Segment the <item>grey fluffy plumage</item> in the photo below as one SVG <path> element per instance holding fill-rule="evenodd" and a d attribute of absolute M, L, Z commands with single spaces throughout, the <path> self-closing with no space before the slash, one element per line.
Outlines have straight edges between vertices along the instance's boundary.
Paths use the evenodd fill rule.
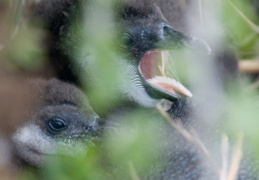
<path fill-rule="evenodd" d="M 5 87 L 0 87 L 0 96 L 2 100 L 1 104 L 2 106 L 0 116 L 1 122 L 1 136 L 9 146 L 10 158 L 9 163 L 17 167 L 28 165 L 38 167 L 42 165 L 46 155 L 55 155 L 58 148 L 62 147 L 65 154 L 72 155 L 77 150 L 84 150 L 87 144 L 91 144 L 91 141 L 98 140 L 97 136 L 101 127 L 99 125 L 100 121 L 98 115 L 94 112 L 89 104 L 87 99 L 83 92 L 74 86 L 54 79 L 48 80 L 38 79 L 27 81 L 29 80 L 19 80 L 8 78 Z M 19 92 L 15 87 L 19 86 Z"/>
<path fill-rule="evenodd" d="M 170 128 L 162 123 L 158 125 L 158 135 L 161 135 L 161 140 L 165 140 L 169 147 L 156 158 L 164 158 L 168 160 L 165 166 L 159 163 L 154 165 L 149 174 L 142 178 L 151 179 L 211 179 L 213 173 L 208 169 L 206 169 L 206 162 L 203 161 L 200 152 L 193 145 L 180 137 L 174 132 L 170 132 Z M 50 54 L 52 59 L 59 59 L 58 65 L 63 66 L 61 67 L 56 66 L 57 70 L 64 79 L 75 82 L 76 74 L 71 73 L 72 69 L 70 69 L 68 57 L 60 51 L 59 46 L 57 46 L 57 40 L 55 36 L 63 33 L 67 28 L 62 26 L 69 24 L 68 18 L 70 14 L 69 12 L 74 10 L 77 6 L 76 1 L 66 0 L 68 1 L 55 1 L 58 3 L 53 6 L 53 1 L 42 1 L 43 5 L 38 10 L 38 12 L 43 19 L 48 21 L 49 25 L 48 27 L 51 32 L 51 37 L 53 41 L 50 42 Z M 179 2 L 181 1 L 169 1 L 165 0 L 156 2 L 164 15 L 158 13 L 160 19 L 165 21 L 164 16 L 170 24 L 178 30 L 186 31 L 186 26 L 184 10 Z M 188 102 L 179 100 L 172 104 L 171 112 L 175 118 L 182 118 L 185 127 L 193 127 L 199 130 L 204 127 L 198 119 L 193 117 L 193 105 L 195 108 L 195 113 L 199 114 L 204 112 L 196 106 Z M 140 16 L 145 18 L 153 11 L 153 1 L 130 1 L 129 6 L 135 7 L 133 12 L 130 8 L 125 12 L 126 18 L 132 18 L 133 23 L 138 23 L 136 19 Z M 209 129 L 199 134 L 209 138 L 204 140 L 212 143 L 211 149 L 212 148 L 219 143 L 217 142 L 213 145 L 213 136 L 209 131 L 216 127 L 209 127 Z M 131 50 L 134 57 L 141 57 L 146 49 L 142 50 L 138 47 Z M 230 58 L 226 58 L 231 59 L 230 63 L 234 73 L 236 70 L 236 64 L 232 60 L 236 58 L 230 53 Z M 216 102 L 212 106 L 213 109 L 219 104 Z M 62 71 L 64 66 L 69 71 Z M 203 108 L 204 103 L 198 107 Z M 223 53 L 223 59 L 226 57 Z M 224 63 L 222 67 L 226 67 Z M 206 107 L 207 105 L 207 101 L 205 101 Z M 154 19 L 159 17 L 154 16 Z M 60 3 L 58 2 L 64 2 L 64 4 Z M 169 133 L 164 134 L 165 131 Z M 172 140 L 173 144 L 170 143 Z M 146 6 L 148 4 L 151 6 Z"/>

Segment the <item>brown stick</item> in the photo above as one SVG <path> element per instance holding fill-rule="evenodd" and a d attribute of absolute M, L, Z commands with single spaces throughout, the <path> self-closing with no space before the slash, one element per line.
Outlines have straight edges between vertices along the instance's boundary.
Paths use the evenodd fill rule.
<path fill-rule="evenodd" d="M 242 60 L 238 62 L 238 67 L 240 72 L 247 73 L 259 73 L 259 60 Z"/>
<path fill-rule="evenodd" d="M 130 174 L 132 178 L 132 180 L 140 180 L 140 179 L 137 174 L 132 162 L 130 160 L 129 162 Z"/>
<path fill-rule="evenodd" d="M 203 4 L 202 0 L 199 0 L 199 11 L 200 21 L 203 26 L 204 24 L 204 20 L 203 9 L 202 2 Z"/>
<path fill-rule="evenodd" d="M 237 9 L 237 5 L 236 7 L 232 2 L 228 0 L 227 2 L 232 6 L 240 17 L 246 22 L 250 29 L 257 33 L 259 33 L 259 26 L 258 26 L 249 19 L 238 7 Z"/>
<path fill-rule="evenodd" d="M 226 134 L 222 134 L 221 147 L 222 162 L 221 175 L 220 180 L 227 180 L 228 166 L 228 156 L 229 142 L 228 138 Z"/>
<path fill-rule="evenodd" d="M 222 175 L 221 169 L 218 168 L 215 162 L 210 153 L 202 142 L 199 138 L 195 131 L 192 128 L 190 132 L 189 132 L 185 129 L 178 123 L 175 123 L 168 113 L 164 111 L 163 107 L 159 104 L 156 107 L 156 108 L 159 112 L 169 124 L 169 125 L 185 138 L 188 141 L 196 145 L 196 147 L 200 149 L 200 150 L 211 164 L 214 167 L 215 171 L 219 177 Z"/>
<path fill-rule="evenodd" d="M 238 170 L 240 165 L 241 160 L 243 156 L 242 150 L 243 138 L 244 135 L 241 132 L 238 136 L 236 145 L 235 146 L 233 150 L 231 161 L 229 172 L 227 178 L 227 180 L 235 180 L 238 174 Z"/>

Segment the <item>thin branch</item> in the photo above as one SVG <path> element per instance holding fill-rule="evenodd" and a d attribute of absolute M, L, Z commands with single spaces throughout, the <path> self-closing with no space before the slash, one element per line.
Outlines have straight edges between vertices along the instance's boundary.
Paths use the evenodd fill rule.
<path fill-rule="evenodd" d="M 196 147 L 200 149 L 201 151 L 212 165 L 213 165 L 216 171 L 220 178 L 221 172 L 221 171 L 217 166 L 215 162 L 211 156 L 209 152 L 205 146 L 202 142 L 198 137 L 198 136 L 194 130 L 193 129 L 189 132 L 182 127 L 179 123 L 175 123 L 168 113 L 164 111 L 163 106 L 162 108 L 161 104 L 158 104 L 156 107 L 156 108 L 159 112 L 169 124 L 169 125 L 185 138 L 188 141 L 196 145 Z"/>
<path fill-rule="evenodd" d="M 204 18 L 203 11 L 202 0 L 197 1 L 199 2 L 199 11 L 201 24 L 204 25 Z"/>
<path fill-rule="evenodd" d="M 192 142 L 193 140 L 192 141 L 192 136 L 184 129 L 174 122 L 171 118 L 168 113 L 164 111 L 163 107 L 159 104 L 156 107 L 156 108 L 159 112 L 169 124 L 169 125 L 173 128 L 187 140 Z"/>
<path fill-rule="evenodd" d="M 238 174 L 238 171 L 243 154 L 242 152 L 243 136 L 244 136 L 243 133 L 240 133 L 237 138 L 237 142 L 235 146 L 234 147 L 231 160 L 231 163 L 229 171 L 227 178 L 227 180 L 235 180 Z"/>
<path fill-rule="evenodd" d="M 11 36 L 11 40 L 15 37 L 18 32 L 20 27 L 20 23 L 22 18 L 22 11 L 24 4 L 24 0 L 20 0 L 16 2 L 17 4 L 16 13 L 14 21 L 14 31 L 13 31 Z"/>
<path fill-rule="evenodd" d="M 140 180 L 140 179 L 137 174 L 132 162 L 130 160 L 129 162 L 130 174 L 132 178 L 132 180 Z"/>
<path fill-rule="evenodd" d="M 228 164 L 228 153 L 229 145 L 228 136 L 227 138 L 226 134 L 222 134 L 221 146 L 222 162 L 222 167 L 221 176 L 220 180 L 227 180 Z"/>
<path fill-rule="evenodd" d="M 259 33 L 259 26 L 258 26 L 254 23 L 246 16 L 245 16 L 243 12 L 238 9 L 240 8 L 238 8 L 229 0 L 226 1 L 235 9 L 235 10 L 240 17 L 247 23 L 251 30 L 252 30 L 257 33 Z"/>
<path fill-rule="evenodd" d="M 242 60 L 238 62 L 238 68 L 240 72 L 247 73 L 259 73 L 259 60 Z"/>
<path fill-rule="evenodd" d="M 212 157 L 211 157 L 210 153 L 202 142 L 199 138 L 197 134 L 194 129 L 191 129 L 190 132 L 190 134 L 192 138 L 193 143 L 196 143 L 197 145 L 202 151 L 208 159 L 215 164 L 215 162 L 214 162 Z"/>

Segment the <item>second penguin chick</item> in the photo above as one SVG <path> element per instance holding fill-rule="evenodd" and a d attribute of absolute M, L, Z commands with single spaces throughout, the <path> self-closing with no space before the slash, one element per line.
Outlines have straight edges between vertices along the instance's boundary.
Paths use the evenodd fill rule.
<path fill-rule="evenodd" d="M 0 132 L 2 136 L 6 138 L 10 145 L 12 162 L 16 165 L 29 165 L 35 167 L 40 167 L 45 157 L 49 157 L 58 154 L 57 149 L 62 149 L 62 153 L 74 155 L 73 154 L 76 150 L 80 150 L 85 148 L 89 142 L 91 143 L 93 139 L 98 139 L 98 135 L 100 128 L 100 120 L 98 116 L 93 110 L 89 104 L 86 97 L 81 90 L 74 86 L 54 79 L 48 81 L 39 79 L 31 82 L 27 82 L 23 83 L 24 86 L 19 89 L 9 88 L 14 90 L 12 93 L 0 93 L 1 97 L 15 98 L 13 100 L 20 98 L 19 103 L 15 103 L 5 104 L 5 100 L 0 104 L 4 108 L 0 111 L 1 121 L 1 125 Z M 22 112 L 14 114 L 10 110 L 7 114 L 9 108 L 14 106 L 21 107 L 21 103 L 25 106 Z M 8 83 L 10 88 L 12 83 Z"/>

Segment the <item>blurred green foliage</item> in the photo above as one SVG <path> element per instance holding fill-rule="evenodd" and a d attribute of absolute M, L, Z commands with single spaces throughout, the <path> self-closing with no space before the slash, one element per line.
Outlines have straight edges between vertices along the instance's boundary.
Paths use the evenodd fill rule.
<path fill-rule="evenodd" d="M 81 81 L 88 86 L 90 81 L 91 84 L 92 82 L 90 91 L 86 91 L 89 98 L 94 109 L 98 109 L 98 113 L 100 114 L 104 113 L 112 108 L 117 105 L 120 99 L 120 96 L 118 96 L 119 90 L 117 85 L 121 77 L 120 74 L 117 61 L 114 59 L 114 55 L 112 52 L 116 52 L 114 44 L 117 38 L 115 32 L 119 31 L 114 25 L 114 6 L 119 2 L 115 0 L 111 1 L 106 1 L 98 0 L 96 1 L 90 1 L 88 5 L 87 4 L 89 11 L 85 11 L 84 18 L 84 22 L 83 27 L 79 27 L 79 35 L 83 40 L 78 43 L 79 47 L 75 52 L 75 57 L 76 66 L 87 69 L 87 71 L 84 70 L 81 75 Z M 78 61 L 78 51 L 82 58 L 82 52 L 84 58 Z M 96 55 L 95 56 L 87 57 L 89 53 Z"/>
<path fill-rule="evenodd" d="M 36 29 L 30 29 L 30 31 L 29 31 L 25 29 L 20 29 L 18 33 L 11 42 L 10 47 L 8 51 L 7 56 L 8 61 L 7 62 L 9 67 L 21 69 L 28 71 L 39 71 L 45 64 L 45 50 L 43 46 L 41 45 L 42 37 L 44 37 L 43 32 L 40 31 Z"/>
<path fill-rule="evenodd" d="M 244 132 L 246 140 L 250 143 L 252 143 L 253 149 L 257 152 L 259 152 L 258 146 L 259 148 L 258 140 L 259 132 L 256 125 L 259 121 L 259 116 L 258 111 L 259 107 L 258 94 L 258 88 L 252 84 L 255 83 L 247 78 L 240 78 L 241 82 L 232 82 L 228 85 L 229 89 L 225 96 L 227 114 L 225 117 L 224 121 L 227 122 L 227 126 L 231 131 L 233 136 L 235 136 L 240 132 Z M 237 0 L 233 1 L 226 0 L 228 1 L 222 1 L 222 22 L 225 24 L 230 42 L 235 48 L 239 58 L 242 59 L 257 59 L 259 54 L 259 32 L 252 28 L 251 23 L 254 27 L 258 27 L 259 21 L 259 17 L 256 13 L 256 8 L 250 4 L 253 1 L 247 1 Z"/>
<path fill-rule="evenodd" d="M 237 0 L 234 1 L 228 0 L 224 1 L 222 1 L 222 8 L 221 17 L 223 24 L 224 24 L 227 31 L 227 36 L 228 36 L 231 43 L 235 46 L 236 50 L 236 51 L 240 57 L 241 58 L 252 58 L 258 55 L 259 41 L 258 32 L 255 31 L 250 27 L 249 22 L 250 21 L 255 24 L 256 26 L 259 22 L 258 14 L 256 14 L 255 9 L 250 3 L 249 1 Z M 247 19 L 248 20 L 244 19 L 242 15 L 244 15 Z"/>
<path fill-rule="evenodd" d="M 54 180 L 60 179 L 65 180 L 73 179 L 78 180 L 101 180 L 112 179 L 110 180 L 133 179 L 133 170 L 137 175 L 138 173 L 145 174 L 151 167 L 154 159 L 163 148 L 158 140 L 158 136 L 156 134 L 156 127 L 154 123 L 152 123 L 154 118 L 160 119 L 147 111 L 138 110 L 124 116 L 118 117 L 118 122 L 122 122 L 119 127 L 111 127 L 110 131 L 105 133 L 105 137 L 94 145 L 89 146 L 83 151 L 74 152 L 74 156 L 58 157 L 49 157 L 42 171 L 38 172 L 43 179 Z"/>
<path fill-rule="evenodd" d="M 42 179 L 55 180 L 77 180 L 132 179 L 131 164 L 137 172 L 145 172 L 150 166 L 149 158 L 156 156 L 159 152 L 161 145 L 156 138 L 156 130 L 154 124 L 150 123 L 150 119 L 159 118 L 148 112 L 139 110 L 124 116 L 118 117 L 121 123 L 121 127 L 110 132 L 103 141 L 97 142 L 95 146 L 90 146 L 84 151 L 72 157 L 50 157 L 42 171 L 30 174 L 26 174 L 20 179 L 35 179 L 35 176 L 40 175 Z M 117 42 L 116 35 L 108 32 L 118 32 L 113 23 L 113 17 L 114 6 L 119 1 L 94 0 L 90 5 L 91 11 L 85 13 L 85 27 L 81 29 L 74 28 L 76 34 L 78 33 L 82 39 L 78 43 L 74 53 L 75 58 L 88 56 L 89 51 L 96 55 L 89 58 L 91 62 L 76 62 L 75 68 L 84 67 L 90 65 L 85 63 L 91 63 L 91 73 L 87 74 L 83 73 L 81 78 L 83 82 L 94 77 L 96 80 L 87 94 L 94 109 L 98 109 L 98 113 L 105 113 L 120 103 L 119 89 L 117 85 L 120 81 L 120 74 L 119 67 L 112 53 L 116 50 L 113 42 Z M 229 91 L 226 96 L 226 104 L 227 114 L 225 118 L 228 125 L 234 134 L 241 130 L 245 133 L 247 138 L 251 141 L 259 153 L 259 146 L 258 142 L 259 132 L 256 126 L 259 120 L 258 111 L 258 91 L 252 91 L 246 92 L 243 87 L 247 87 L 247 80 L 244 80 L 246 83 L 241 86 L 233 83 Z M 21 27 L 18 32 L 7 47 L 6 54 L 6 60 L 13 69 L 19 68 L 31 71 L 36 71 L 45 65 L 45 50 L 40 43 L 45 34 L 36 29 L 29 27 Z M 258 56 L 259 41 L 258 36 L 258 32 L 254 32 L 228 1 L 222 1 L 221 18 L 228 33 L 228 37 L 233 44 L 240 58 L 252 58 Z M 177 69 L 177 74 L 183 83 L 188 82 L 188 72 L 192 67 L 187 66 L 190 59 L 190 55 L 183 53 L 178 54 L 174 52 L 173 62 L 177 59 L 183 60 L 170 63 L 168 73 L 174 74 Z M 258 17 L 247 1 L 240 0 L 232 1 L 237 8 L 245 14 L 255 24 L 259 23 Z"/>
<path fill-rule="evenodd" d="M 40 70 L 44 67 L 45 63 L 45 48 L 42 41 L 45 36 L 45 32 L 40 29 L 31 25 L 29 22 L 30 21 L 23 16 L 25 9 L 23 1 L 15 1 L 9 0 L 2 3 L 6 10 L 1 12 L 0 25 L 0 49 L 1 65 L 5 65 L 7 69 L 14 71 L 19 71 L 19 70 L 31 72 L 36 72 Z"/>
<path fill-rule="evenodd" d="M 252 149 L 257 153 L 259 152 L 259 145 L 258 141 L 259 133 L 258 129 L 256 125 L 259 121 L 259 111 L 258 113 L 259 105 L 259 98 L 257 89 L 248 89 L 250 88 L 242 89 L 239 84 L 233 83 L 230 87 L 230 89 L 226 95 L 225 100 L 226 104 L 223 106 L 227 109 L 227 113 L 223 120 L 223 121 L 227 128 L 227 130 L 231 132 L 230 134 L 233 139 L 235 139 L 237 135 L 241 132 L 245 133 L 245 138 L 248 144 L 252 145 Z M 249 87 L 249 81 L 245 81 L 242 85 L 243 86 Z"/>

